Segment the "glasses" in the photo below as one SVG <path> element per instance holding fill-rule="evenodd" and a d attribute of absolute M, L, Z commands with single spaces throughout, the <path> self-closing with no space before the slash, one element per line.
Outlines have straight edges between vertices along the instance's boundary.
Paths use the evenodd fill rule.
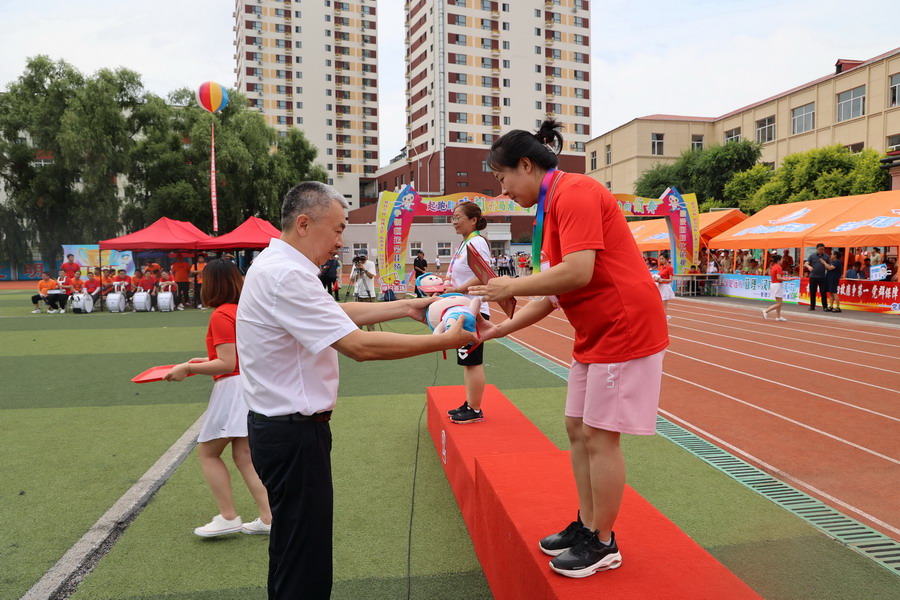
<path fill-rule="evenodd" d="M 450 222 L 453 223 L 457 223 L 461 221 L 465 220 L 468 218 L 461 216 L 455 215 L 450 218 Z"/>

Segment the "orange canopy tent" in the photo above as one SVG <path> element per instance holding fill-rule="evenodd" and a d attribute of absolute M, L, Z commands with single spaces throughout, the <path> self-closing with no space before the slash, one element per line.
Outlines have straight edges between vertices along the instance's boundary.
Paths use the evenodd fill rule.
<path fill-rule="evenodd" d="M 630 222 L 629 225 L 641 252 L 666 250 L 670 247 L 668 227 L 665 218 L 661 219 L 649 219 Z M 722 210 L 699 214 L 701 244 L 708 247 L 710 239 L 748 218 L 744 213 L 737 209 Z"/>
<path fill-rule="evenodd" d="M 852 208 L 835 216 L 805 236 L 803 245 L 810 246 L 820 242 L 830 247 L 849 247 L 872 246 L 881 247 L 900 246 L 900 190 L 894 190 L 844 198 L 840 200 L 855 200 Z"/>

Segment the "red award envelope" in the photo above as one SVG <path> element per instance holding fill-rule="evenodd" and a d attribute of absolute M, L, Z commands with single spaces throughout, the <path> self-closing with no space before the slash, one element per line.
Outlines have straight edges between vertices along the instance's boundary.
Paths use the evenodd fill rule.
<path fill-rule="evenodd" d="M 162 381 L 164 376 L 176 365 L 164 365 L 151 368 L 134 377 L 131 381 L 137 383 L 144 383 Z M 193 376 L 195 373 L 191 373 L 187 376 Z"/>
<path fill-rule="evenodd" d="M 470 268 L 484 285 L 491 279 L 497 276 L 489 265 L 477 251 L 467 252 L 467 261 Z M 496 302 L 508 317 L 512 319 L 517 302 L 515 298 L 511 298 Z"/>

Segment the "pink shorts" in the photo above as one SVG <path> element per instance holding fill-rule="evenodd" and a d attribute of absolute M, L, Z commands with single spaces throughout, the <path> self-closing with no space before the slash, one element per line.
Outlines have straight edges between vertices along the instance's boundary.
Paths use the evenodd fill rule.
<path fill-rule="evenodd" d="M 584 423 L 594 428 L 636 435 L 654 435 L 656 427 L 656 417 L 658 409 L 664 349 L 656 354 L 620 363 L 599 363 L 587 364 L 573 361 L 569 373 L 565 415 L 582 419 Z"/>

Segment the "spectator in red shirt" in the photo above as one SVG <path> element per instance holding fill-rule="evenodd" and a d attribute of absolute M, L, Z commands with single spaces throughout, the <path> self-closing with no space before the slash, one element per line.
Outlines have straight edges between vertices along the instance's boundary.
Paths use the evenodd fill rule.
<path fill-rule="evenodd" d="M 579 578 L 620 566 L 621 558 L 613 531 L 625 485 L 625 465 L 620 446 L 620 434 L 654 435 L 664 352 L 669 342 L 661 299 L 614 196 L 596 180 L 586 175 L 557 171 L 558 153 L 564 146 L 559 123 L 552 119 L 544 121 L 537 135 L 523 130 L 510 131 L 493 143 L 487 160 L 504 193 L 523 208 L 538 206 L 534 234 L 534 274 L 521 278 L 497 277 L 483 285 L 470 287 L 470 292 L 493 302 L 517 296 L 544 296 L 525 305 L 513 318 L 496 325 L 484 322 L 482 340 L 507 335 L 547 316 L 559 305 L 575 329 L 574 358 L 569 374 L 565 416 L 580 507 L 578 518 L 563 530 L 539 541 L 542 551 L 554 557 L 549 565 L 556 573 Z"/>
<path fill-rule="evenodd" d="M 101 281 L 97 279 L 92 271 L 88 271 L 88 276 L 84 283 L 84 290 L 89 294 L 90 294 L 95 305 L 98 304 L 101 293 Z"/>
<path fill-rule="evenodd" d="M 188 302 L 189 297 L 189 293 L 191 265 L 184 258 L 180 253 L 176 260 L 171 266 L 172 278 L 176 284 L 178 289 L 176 301 L 178 310 L 183 310 L 184 304 Z"/>
<path fill-rule="evenodd" d="M 67 254 L 67 261 L 62 264 L 60 268 L 63 272 L 64 271 L 67 278 L 74 276 L 75 272 L 81 269 L 81 265 L 74 261 L 74 254 Z"/>

